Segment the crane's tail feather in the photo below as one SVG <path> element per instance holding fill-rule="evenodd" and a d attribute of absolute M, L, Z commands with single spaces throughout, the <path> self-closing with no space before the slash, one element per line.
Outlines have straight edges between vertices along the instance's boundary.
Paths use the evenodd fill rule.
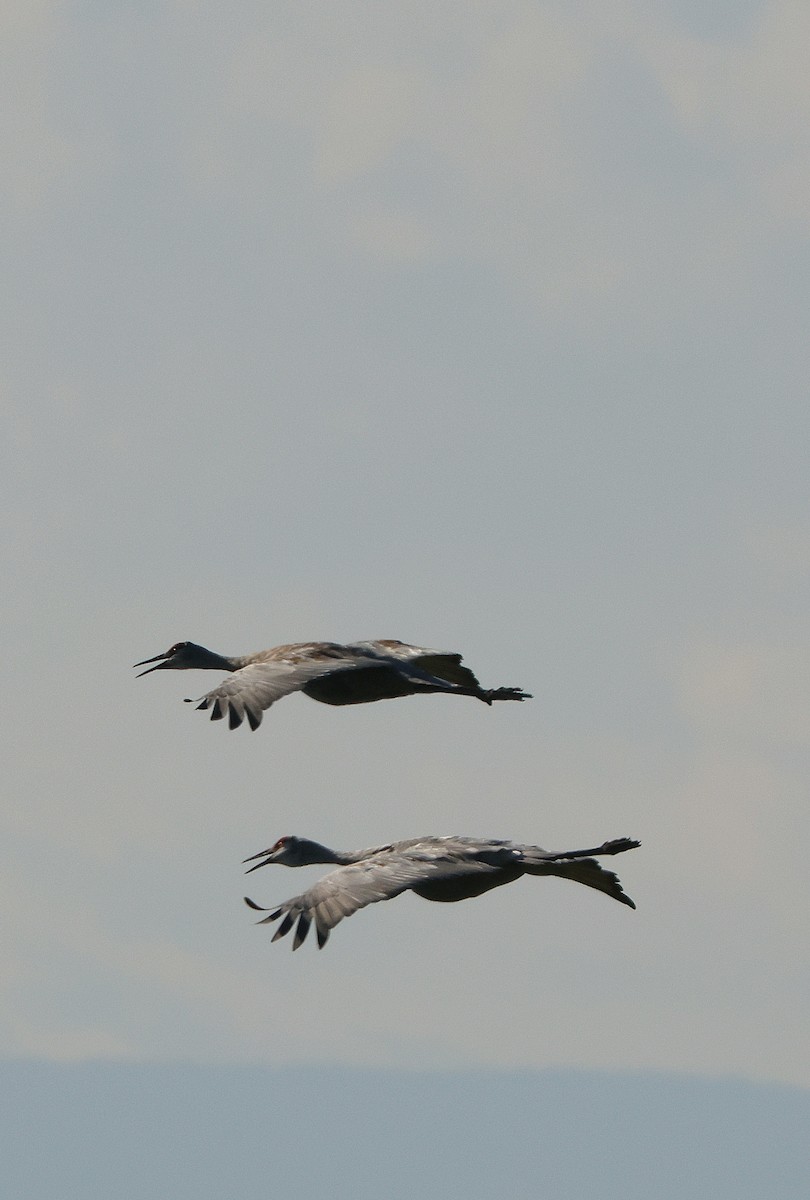
<path fill-rule="evenodd" d="M 528 873 L 549 874 L 569 879 L 600 891 L 621 903 L 635 909 L 635 903 L 624 891 L 618 876 L 613 872 L 606 870 L 594 859 L 586 859 L 573 862 L 550 864 L 547 872 L 539 871 L 532 871 Z"/>
<path fill-rule="evenodd" d="M 610 840 L 598 848 L 557 853 L 536 852 L 536 857 L 527 851 L 526 873 L 534 875 L 551 875 L 572 880 L 601 891 L 621 903 L 635 909 L 635 903 L 624 891 L 617 875 L 601 866 L 594 856 L 619 854 L 641 846 L 639 841 L 627 838 Z"/>

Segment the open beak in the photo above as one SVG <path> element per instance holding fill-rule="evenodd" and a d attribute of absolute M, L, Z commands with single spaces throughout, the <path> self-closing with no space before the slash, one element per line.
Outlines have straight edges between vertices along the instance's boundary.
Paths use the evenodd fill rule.
<path fill-rule="evenodd" d="M 152 666 L 147 670 L 139 673 L 136 677 L 140 677 L 151 672 L 159 669 L 168 668 L 170 664 L 166 653 L 164 653 L 149 659 L 134 664 L 134 668 L 151 663 L 157 663 L 157 666 Z"/>
<path fill-rule="evenodd" d="M 242 864 L 252 862 L 256 859 L 261 859 L 264 861 L 255 862 L 253 866 L 248 868 L 245 873 L 249 873 L 274 861 L 271 849 L 268 848 L 244 860 Z"/>

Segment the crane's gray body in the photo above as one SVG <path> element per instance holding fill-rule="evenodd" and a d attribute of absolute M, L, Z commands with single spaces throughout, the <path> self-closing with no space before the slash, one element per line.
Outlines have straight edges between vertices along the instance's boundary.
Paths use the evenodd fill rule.
<path fill-rule="evenodd" d="M 159 670 L 217 669 L 230 673 L 223 682 L 200 699 L 197 708 L 211 711 L 212 721 L 227 717 L 231 729 L 237 728 L 246 718 L 252 730 L 259 728 L 264 711 L 281 698 L 298 690 L 320 702 L 336 706 L 358 704 L 422 693 L 439 693 L 472 696 L 488 704 L 503 700 L 521 701 L 531 696 L 518 688 L 483 689 L 472 671 L 461 665 L 462 655 L 409 645 L 391 638 L 347 644 L 316 642 L 288 644 L 244 656 L 223 656 L 191 642 L 176 643 L 165 653 L 134 665 L 158 664 L 141 674 Z"/>
<path fill-rule="evenodd" d="M 320 948 L 326 943 L 331 929 L 345 917 L 370 904 L 386 900 L 409 890 L 430 901 L 453 902 L 478 896 L 491 889 L 515 881 L 523 875 L 554 875 L 573 880 L 601 891 L 631 908 L 636 906 L 624 892 L 618 877 L 598 864 L 594 855 L 614 855 L 637 847 L 640 843 L 623 837 L 590 849 L 551 853 L 536 846 L 503 841 L 453 836 L 416 838 L 358 851 L 336 851 L 304 838 L 282 837 L 271 847 L 245 861 L 261 860 L 248 870 L 276 863 L 294 867 L 328 862 L 338 866 L 305 892 L 270 911 L 245 898 L 250 908 L 271 913 L 259 923 L 267 923 L 282 918 L 272 940 L 285 936 L 297 921 L 293 950 L 303 942 L 314 919 Z"/>

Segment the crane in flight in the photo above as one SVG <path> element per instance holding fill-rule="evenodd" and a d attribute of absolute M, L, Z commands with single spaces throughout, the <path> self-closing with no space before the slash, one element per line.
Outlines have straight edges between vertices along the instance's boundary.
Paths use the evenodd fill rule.
<path fill-rule="evenodd" d="M 265 709 L 284 696 L 300 690 L 315 700 L 332 705 L 350 705 L 421 693 L 442 693 L 475 697 L 487 704 L 504 700 L 521 701 L 532 697 L 517 687 L 483 689 L 472 671 L 461 665 L 461 654 L 432 650 L 389 639 L 350 643 L 312 642 L 282 645 L 252 654 L 237 656 L 220 655 L 190 641 L 175 643 L 167 652 L 135 664 L 136 668 L 155 663 L 137 677 L 158 670 L 216 669 L 228 672 L 230 676 L 199 700 L 198 709 L 211 709 L 211 720 L 219 720 L 227 715 L 230 728 L 235 730 L 246 718 L 252 730 L 258 729 Z"/>
<path fill-rule="evenodd" d="M 245 896 L 245 903 L 255 911 L 270 913 L 259 924 L 281 920 L 273 935 L 273 941 L 285 936 L 296 925 L 292 949 L 300 947 L 314 920 L 319 948 L 324 946 L 332 929 L 345 917 L 370 904 L 389 899 L 409 890 L 430 901 L 451 902 L 474 897 L 526 875 L 553 875 L 573 880 L 601 891 L 633 909 L 636 905 L 624 892 L 617 876 L 597 863 L 595 856 L 615 855 L 638 847 L 640 842 L 623 837 L 586 850 L 548 852 L 536 846 L 500 840 L 480 840 L 468 837 L 420 837 L 353 852 L 339 852 L 302 837 L 284 836 L 271 847 L 245 860 L 254 864 L 247 872 L 275 863 L 296 867 L 314 864 L 336 864 L 338 868 L 325 875 L 307 891 L 269 910 Z"/>

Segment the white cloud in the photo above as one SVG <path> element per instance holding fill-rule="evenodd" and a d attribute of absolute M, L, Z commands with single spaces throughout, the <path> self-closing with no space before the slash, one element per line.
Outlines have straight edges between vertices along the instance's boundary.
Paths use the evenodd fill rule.
<path fill-rule="evenodd" d="M 733 737 L 741 744 L 807 746 L 810 741 L 810 643 L 775 644 L 759 643 L 735 643 L 694 643 L 681 653 L 677 670 L 677 695 L 681 710 L 705 736 L 720 733 Z"/>
<path fill-rule="evenodd" d="M 281 18 L 275 14 L 236 50 L 231 63 L 224 104 L 236 124 L 279 123 L 308 148 L 313 195 L 353 248 L 362 248 L 376 264 L 451 257 L 483 264 L 511 281 L 542 315 L 574 311 L 586 300 L 601 314 L 626 312 L 637 325 L 672 319 L 672 306 L 706 296 L 718 303 L 746 279 L 763 242 L 764 209 L 788 219 L 801 214 L 806 180 L 808 90 L 798 50 L 804 18 L 796 5 L 772 5 L 749 43 L 690 40 L 663 14 L 623 2 L 594 7 L 586 19 L 568 9 L 517 3 L 424 11 L 421 37 L 395 13 L 358 4 L 347 22 L 345 11 Z M 670 193 L 671 167 L 656 144 L 682 154 L 690 143 L 700 145 L 675 201 Z M 403 205 L 407 171 L 417 172 L 416 192 L 427 178 L 435 194 L 429 204 Z M 623 106 L 639 105 L 638 128 L 623 129 Z M 633 73 L 634 95 L 617 65 L 621 59 Z"/>
<path fill-rule="evenodd" d="M 799 0 L 776 0 L 762 6 L 760 19 L 745 38 L 726 43 L 688 38 L 652 29 L 647 21 L 643 39 L 646 55 L 672 105 L 673 114 L 686 131 L 736 170 L 741 187 L 767 205 L 773 218 L 806 223 L 810 212 L 810 87 L 804 50 L 810 37 L 810 10 Z"/>

